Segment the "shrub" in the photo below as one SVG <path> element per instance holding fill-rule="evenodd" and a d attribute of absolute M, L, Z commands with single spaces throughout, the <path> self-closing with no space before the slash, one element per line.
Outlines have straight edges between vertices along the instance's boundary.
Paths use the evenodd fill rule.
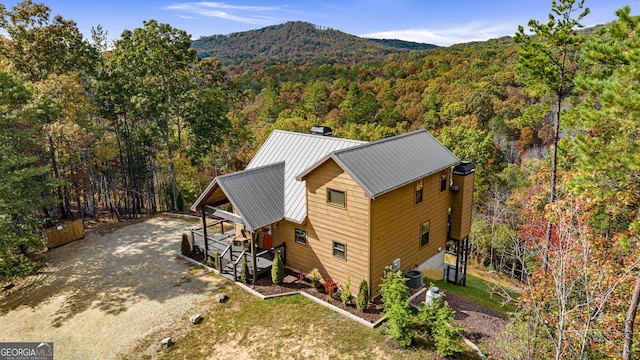
<path fill-rule="evenodd" d="M 340 297 L 343 304 L 346 305 L 353 305 L 352 298 L 352 294 L 350 288 L 350 275 L 348 272 L 346 280 L 342 289 Z"/>
<path fill-rule="evenodd" d="M 415 332 L 415 327 L 412 309 L 409 300 L 409 294 L 406 280 L 401 271 L 392 271 L 389 267 L 380 286 L 383 301 L 384 309 L 383 315 L 387 318 L 386 327 L 386 333 L 390 335 L 404 347 L 408 346 L 412 343 Z"/>
<path fill-rule="evenodd" d="M 365 312 L 367 308 L 367 306 L 369 302 L 369 292 L 368 285 L 367 281 L 363 279 L 360 284 L 359 287 L 358 295 L 356 301 L 356 306 L 357 310 L 361 312 Z"/>
<path fill-rule="evenodd" d="M 316 288 L 317 289 L 319 289 L 322 283 L 322 277 L 317 268 L 313 268 L 310 274 L 310 279 L 312 286 Z"/>
<path fill-rule="evenodd" d="M 191 246 L 188 237 L 187 233 L 183 233 L 182 237 L 181 248 L 181 254 L 185 256 L 189 256 L 191 253 Z"/>
<path fill-rule="evenodd" d="M 282 283 L 284 279 L 284 265 L 278 253 L 276 251 L 274 258 L 271 271 L 272 281 L 275 284 L 282 284 Z"/>
<path fill-rule="evenodd" d="M 243 258 L 241 262 L 241 266 L 240 281 L 245 284 L 247 284 L 249 277 L 249 271 L 246 259 L 246 256 L 243 256 Z"/>
<path fill-rule="evenodd" d="M 419 321 L 422 322 L 424 328 L 427 333 L 431 335 L 439 355 L 443 357 L 451 356 L 461 352 L 460 338 L 456 333 L 463 328 L 451 324 L 454 320 L 453 316 L 454 312 L 449 306 L 447 302 L 440 304 L 434 303 L 428 304 L 425 302 L 423 307 L 418 316 Z"/>

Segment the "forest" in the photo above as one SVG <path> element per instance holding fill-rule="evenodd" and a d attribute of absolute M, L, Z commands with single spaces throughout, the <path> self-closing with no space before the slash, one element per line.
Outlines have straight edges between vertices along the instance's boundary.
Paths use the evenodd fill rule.
<path fill-rule="evenodd" d="M 279 49 L 276 57 L 249 56 L 232 58 L 198 57 L 189 33 L 150 19 L 111 42 L 98 24 L 85 40 L 73 20 L 54 15 L 46 5 L 26 0 L 9 9 L 0 4 L 0 58 L 0 281 L 27 274 L 38 268 L 29 252 L 42 247 L 41 230 L 66 219 L 133 218 L 186 209 L 216 175 L 241 170 L 273 129 L 307 132 L 315 124 L 332 127 L 333 136 L 371 141 L 425 127 L 461 159 L 476 162 L 475 203 L 470 256 L 480 265 L 519 280 L 526 291 L 512 302 L 518 305 L 505 332 L 508 359 L 564 358 L 640 358 L 637 311 L 640 294 L 640 108 L 640 21 L 627 6 L 617 11 L 617 21 L 586 30 L 580 23 L 589 16 L 588 2 L 573 0 L 553 1 L 548 19 L 529 21 L 507 38 L 428 49 L 396 49 L 388 46 L 374 59 L 367 50 L 373 42 L 349 42 L 348 59 L 303 53 Z M 278 48 L 278 38 L 271 32 L 263 31 L 270 37 L 254 40 Z M 325 46 L 312 30 L 303 42 Z"/>

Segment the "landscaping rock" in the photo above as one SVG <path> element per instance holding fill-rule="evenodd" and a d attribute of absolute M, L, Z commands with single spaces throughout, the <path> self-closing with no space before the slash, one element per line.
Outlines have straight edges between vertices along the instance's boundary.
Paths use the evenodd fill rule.
<path fill-rule="evenodd" d="M 174 343 L 171 337 L 167 337 L 163 339 L 162 339 L 160 343 L 161 344 L 161 348 L 167 348 L 171 347 Z"/>
<path fill-rule="evenodd" d="M 203 320 L 203 318 L 201 314 L 195 314 L 190 317 L 190 322 L 195 325 L 198 324 L 200 324 Z"/>
<path fill-rule="evenodd" d="M 216 294 L 214 297 L 215 300 L 219 303 L 224 303 L 228 298 L 228 296 L 226 294 L 222 293 L 220 294 Z"/>

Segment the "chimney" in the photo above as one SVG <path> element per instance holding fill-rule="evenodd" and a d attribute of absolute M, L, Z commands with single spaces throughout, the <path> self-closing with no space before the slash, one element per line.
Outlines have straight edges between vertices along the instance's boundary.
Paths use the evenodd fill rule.
<path fill-rule="evenodd" d="M 472 213 L 475 164 L 471 162 L 463 162 L 453 168 L 453 184 L 450 188 L 453 194 L 450 222 L 451 226 L 450 231 L 450 238 L 458 240 L 462 240 L 468 236 L 470 232 Z"/>
<path fill-rule="evenodd" d="M 326 136 L 332 136 L 332 130 L 330 127 L 324 126 L 315 126 L 311 128 L 311 134 L 315 135 Z"/>

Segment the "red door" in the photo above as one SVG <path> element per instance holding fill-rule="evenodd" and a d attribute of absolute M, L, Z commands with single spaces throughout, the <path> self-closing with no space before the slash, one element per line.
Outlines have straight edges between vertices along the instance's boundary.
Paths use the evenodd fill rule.
<path fill-rule="evenodd" d="M 268 233 L 263 233 L 263 239 L 262 244 L 264 249 L 271 249 L 272 247 L 272 235 Z"/>

